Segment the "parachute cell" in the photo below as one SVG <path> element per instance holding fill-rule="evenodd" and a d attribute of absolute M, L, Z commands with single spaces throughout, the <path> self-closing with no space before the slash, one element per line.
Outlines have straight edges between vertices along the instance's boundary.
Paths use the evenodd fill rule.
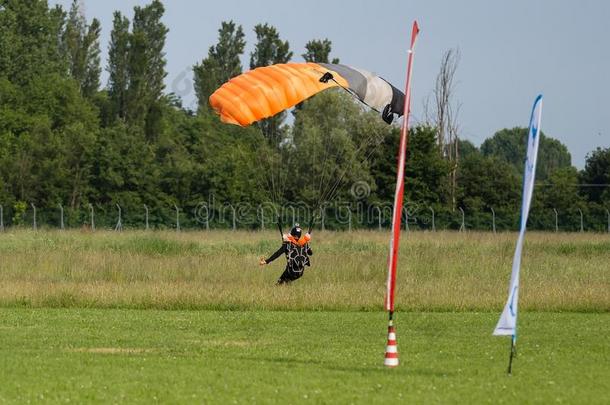
<path fill-rule="evenodd" d="M 340 64 L 288 63 L 257 68 L 235 77 L 223 85 L 209 97 L 210 106 L 219 114 L 222 122 L 243 126 L 247 126 L 255 122 L 272 116 L 299 103 L 324 90 L 335 87 L 341 87 L 347 90 L 361 101 L 377 111 L 383 111 L 383 119 L 390 123 L 394 114 L 402 116 L 404 103 L 404 94 L 382 78 L 367 71 Z"/>

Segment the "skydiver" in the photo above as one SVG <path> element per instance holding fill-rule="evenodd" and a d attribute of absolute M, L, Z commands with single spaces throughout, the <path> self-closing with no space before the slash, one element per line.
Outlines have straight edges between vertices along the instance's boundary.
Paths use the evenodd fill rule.
<path fill-rule="evenodd" d="M 281 255 L 285 254 L 287 261 L 285 269 L 276 283 L 277 285 L 288 284 L 296 280 L 302 276 L 306 266 L 311 266 L 310 257 L 313 253 L 309 243 L 312 236 L 308 233 L 304 234 L 298 223 L 291 229 L 289 234 L 282 234 L 283 241 L 281 247 L 267 259 L 261 258 L 259 264 L 263 266 L 270 263 Z"/>

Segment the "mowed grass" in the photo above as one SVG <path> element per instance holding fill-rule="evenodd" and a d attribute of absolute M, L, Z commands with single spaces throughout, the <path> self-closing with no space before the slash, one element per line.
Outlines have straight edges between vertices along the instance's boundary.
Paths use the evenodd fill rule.
<path fill-rule="evenodd" d="M 46 307 L 162 309 L 267 310 L 355 310 L 376 311 L 381 309 L 384 297 L 389 232 L 314 232 L 312 267 L 307 269 L 303 278 L 286 288 L 279 288 L 274 285 L 285 264 L 283 257 L 263 269 L 257 265 L 258 257 L 270 255 L 280 244 L 277 232 L 214 231 L 208 232 L 157 232 L 129 231 L 123 232 L 39 231 L 18 230 L 0 233 L 0 307 Z M 396 303 L 398 310 L 425 311 L 500 311 L 506 297 L 516 234 L 510 233 L 404 232 L 399 259 Z M 610 237 L 606 234 L 572 234 L 528 233 L 523 257 L 520 302 L 521 309 L 543 311 L 605 312 L 610 309 Z"/>
<path fill-rule="evenodd" d="M 0 402 L 107 403 L 299 403 L 608 403 L 610 374 L 610 237 L 599 234 L 528 234 L 522 268 L 518 353 L 512 378 L 506 375 L 509 339 L 490 336 L 506 297 L 515 240 L 515 234 L 405 232 L 400 254 L 397 293 L 397 322 L 401 365 L 396 369 L 383 368 L 387 318 L 382 309 L 389 233 L 360 231 L 349 233 L 321 232 L 314 234 L 313 266 L 293 285 L 278 288 L 273 284 L 285 266 L 283 258 L 261 269 L 257 258 L 271 254 L 280 245 L 275 232 L 96 232 L 11 230 L 0 235 Z"/>
<path fill-rule="evenodd" d="M 0 403 L 48 402 L 53 403 L 216 403 L 221 404 L 284 403 L 542 403 L 608 404 L 610 388 L 609 351 L 610 314 L 525 312 L 521 314 L 519 348 L 512 377 L 506 374 L 509 338 L 491 337 L 498 313 L 434 313 L 402 312 L 397 319 L 401 365 L 394 370 L 383 367 L 386 319 L 382 312 L 266 311 L 177 311 L 105 309 L 46 309 L 6 308 L 0 311 Z"/>

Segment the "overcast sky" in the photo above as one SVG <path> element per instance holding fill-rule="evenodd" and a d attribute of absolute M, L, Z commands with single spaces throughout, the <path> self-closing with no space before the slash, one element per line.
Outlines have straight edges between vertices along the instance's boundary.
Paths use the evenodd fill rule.
<path fill-rule="evenodd" d="M 426 1 L 389 0 L 378 2 L 356 0 L 332 2 L 317 0 L 298 1 L 286 0 L 235 0 L 227 1 L 165 0 L 166 14 L 163 22 L 170 28 L 166 45 L 168 77 L 167 88 L 183 97 L 186 106 L 195 106 L 191 67 L 206 55 L 209 47 L 215 43 L 221 21 L 233 20 L 244 27 L 247 43 L 244 65 L 246 69 L 254 40 L 254 24 L 267 22 L 277 27 L 282 38 L 289 41 L 296 61 L 301 61 L 305 43 L 310 40 L 328 38 L 333 42 L 332 56 L 341 58 L 341 62 L 375 72 L 400 88 L 404 88 L 407 49 L 412 21 L 417 19 L 421 30 L 417 44 L 412 87 L 414 120 L 422 118 L 423 102 L 432 90 L 442 54 L 450 48 L 460 48 L 461 58 L 457 73 L 456 99 L 462 105 L 459 119 L 462 137 L 478 145 L 497 130 L 507 127 L 527 126 L 532 103 L 539 92 L 544 94 L 542 125 L 543 132 L 567 145 L 575 165 L 582 169 L 586 154 L 599 146 L 610 147 L 610 97 L 610 1 L 598 0 Z M 127 0 L 84 0 L 87 19 L 97 17 L 102 23 L 102 45 L 105 61 L 114 10 L 120 10 L 131 19 L 134 5 L 143 5 L 149 1 Z M 51 4 L 59 3 L 68 8 L 72 0 L 50 0 Z M 104 73 L 104 85 L 108 76 Z"/>

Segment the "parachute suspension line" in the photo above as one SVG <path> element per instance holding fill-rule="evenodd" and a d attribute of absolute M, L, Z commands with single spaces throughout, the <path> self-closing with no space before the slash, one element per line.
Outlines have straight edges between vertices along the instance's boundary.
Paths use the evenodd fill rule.
<path fill-rule="evenodd" d="M 324 144 L 325 138 L 328 142 L 329 137 L 322 137 L 322 145 L 324 149 L 324 157 L 321 171 L 320 176 L 317 195 L 318 196 L 318 200 L 313 210 L 312 215 L 312 225 L 310 225 L 310 229 L 315 221 L 315 212 L 319 210 L 321 205 L 324 201 L 322 199 L 322 195 L 324 190 L 323 187 L 326 181 L 330 180 L 331 174 L 328 175 L 328 180 L 326 175 L 328 164 L 329 157 L 330 153 L 330 148 L 328 144 Z"/>
<path fill-rule="evenodd" d="M 322 172 L 319 190 L 320 199 L 318 199 L 317 208 L 321 208 L 321 206 L 331 195 L 333 200 L 336 192 L 348 169 L 345 169 L 341 176 L 340 175 L 330 189 L 330 193 L 325 192 L 323 197 L 322 194 L 322 181 L 324 177 L 324 171 Z M 332 80 L 336 85 L 344 90 L 359 101 L 362 104 L 379 113 L 380 111 L 362 101 L 354 91 L 344 86 L 336 80 L 331 72 L 327 71 L 322 74 L 319 80 L 320 82 L 325 83 Z M 365 146 L 368 146 L 370 140 L 374 138 L 374 136 L 369 136 L 366 140 L 355 152 L 356 156 Z M 374 147 L 373 151 L 378 147 L 381 142 L 379 140 Z M 369 159 L 373 152 L 370 152 L 365 161 Z M 315 70 L 319 73 L 323 73 L 317 70 Z"/>
<path fill-rule="evenodd" d="M 376 112 L 380 114 L 381 114 L 381 112 L 375 108 L 367 104 L 359 98 L 357 94 L 352 90 L 348 88 L 343 86 L 337 81 L 333 78 L 329 79 L 331 80 L 338 85 L 337 86 L 341 88 L 351 95 L 352 96 L 362 104 L 366 106 Z"/>
<path fill-rule="evenodd" d="M 274 205 L 279 197 L 281 184 L 279 163 L 276 162 L 272 154 L 272 163 L 277 163 L 276 167 L 271 167 L 270 174 L 274 185 L 272 198 Z M 269 143 L 275 147 L 273 148 L 277 148 L 278 157 L 281 162 L 281 151 L 278 144 L 277 146 L 276 134 L 272 132 L 268 134 L 269 138 Z M 264 125 L 264 122 L 268 120 L 264 120 L 261 124 Z M 270 126 L 273 132 L 273 126 Z"/>
<path fill-rule="evenodd" d="M 259 188 L 266 191 L 269 195 L 274 205 L 276 200 L 275 185 L 275 180 L 273 176 L 268 176 L 264 173 L 270 173 L 272 168 L 273 163 L 269 161 L 267 153 L 261 153 L 266 151 L 259 150 L 256 156 L 259 168 L 257 177 L 255 175 L 255 180 Z M 260 214 L 264 216 L 264 212 Z"/>
<path fill-rule="evenodd" d="M 310 234 L 313 228 L 313 227 L 317 221 L 322 215 L 321 210 L 322 212 L 322 205 L 325 203 L 323 195 L 328 191 L 323 189 L 323 184 L 325 184 L 326 172 L 326 166 L 327 156 L 326 155 L 324 162 L 320 176 L 320 178 L 317 195 L 318 197 L 317 201 L 313 207 L 309 227 Z M 328 153 L 324 154 L 328 155 Z"/>
<path fill-rule="evenodd" d="M 257 157 L 259 165 L 257 178 L 259 185 L 265 189 L 267 195 L 271 200 L 272 205 L 276 211 L 276 215 L 278 222 L 278 227 L 281 229 L 279 216 L 280 218 L 281 212 L 280 205 L 283 193 L 285 176 L 282 175 L 282 164 L 284 160 L 284 154 L 280 142 L 275 133 L 271 133 L 266 136 L 263 134 L 264 141 L 263 142 L 264 148 L 261 148 Z"/>
<path fill-rule="evenodd" d="M 259 160 L 264 163 L 260 168 L 263 177 L 270 187 L 268 191 L 273 204 L 278 211 L 278 215 L 281 215 L 279 207 L 283 199 L 287 178 L 286 167 L 289 163 L 290 158 L 290 154 L 286 152 L 283 144 L 285 140 L 279 137 L 281 134 L 274 125 L 269 125 L 270 132 L 263 135 L 266 141 L 266 145 L 269 149 L 263 153 Z M 261 129 L 264 127 L 261 124 Z"/>
<path fill-rule="evenodd" d="M 379 136 L 376 141 L 374 136 L 369 136 L 363 144 L 355 151 L 356 156 L 364 147 L 368 147 L 369 141 L 371 146 L 372 146 L 370 151 L 366 155 L 362 162 L 363 163 L 368 163 L 370 159 L 373 154 L 384 140 L 384 136 Z M 344 168 L 343 172 L 339 178 L 335 183 L 325 198 L 329 198 L 327 199 L 330 200 L 334 199 L 338 193 L 339 186 L 346 174 L 349 168 Z M 371 142 L 372 139 L 375 142 Z"/>
<path fill-rule="evenodd" d="M 367 134 L 355 134 L 350 137 L 348 133 L 338 132 L 327 138 L 324 133 L 315 134 L 324 138 L 319 141 L 313 140 L 313 146 L 325 147 L 325 151 L 316 151 L 311 156 L 315 159 L 323 158 L 323 164 L 305 172 L 312 173 L 312 178 L 292 179 L 286 167 L 282 167 L 283 162 L 298 157 L 292 147 L 299 143 L 283 137 L 281 116 L 272 118 L 278 112 L 289 108 L 288 98 L 282 98 L 275 87 L 279 86 L 281 91 L 296 92 L 301 96 L 296 100 L 299 104 L 313 95 L 332 87 L 339 87 L 358 100 L 362 104 L 379 113 L 379 109 L 384 103 L 382 117 L 388 124 L 392 103 L 397 102 L 395 92 L 392 88 L 392 102 L 386 103 L 385 98 L 372 107 L 351 88 L 348 80 L 344 80 L 343 75 L 319 64 L 301 63 L 299 64 L 277 64 L 272 67 L 259 67 L 256 74 L 248 72 L 242 74 L 252 91 L 243 91 L 239 81 L 230 80 L 217 89 L 209 98 L 210 105 L 220 116 L 221 121 L 243 127 L 259 121 L 259 128 L 263 130 L 266 147 L 257 159 L 264 163 L 259 168 L 267 184 L 266 191 L 276 203 L 282 203 L 295 196 L 285 196 L 286 190 L 294 191 L 286 185 L 292 185 L 302 188 L 304 180 L 312 183 L 309 189 L 311 194 L 307 196 L 307 202 L 312 204 L 317 200 L 318 208 L 327 199 L 338 194 L 340 186 L 345 180 L 348 170 L 354 174 L 347 177 L 355 179 L 358 173 L 354 170 L 360 166 L 361 148 L 368 144 Z M 264 76 L 275 76 L 272 72 L 282 71 L 282 80 L 267 81 Z M 243 106 L 255 106 L 251 115 Z M 346 72 L 361 70 L 345 65 Z M 266 105 L 261 99 L 274 102 Z M 338 136 L 343 142 L 334 142 Z M 317 196 L 315 184 L 318 180 Z M 373 129 L 373 135 L 380 132 Z M 315 179 L 315 174 L 319 174 L 319 179 Z M 346 164 L 351 167 L 342 169 Z M 316 222 L 314 213 L 312 222 Z M 270 108 L 276 105 L 281 108 Z"/>
<path fill-rule="evenodd" d="M 318 197 L 317 201 L 313 209 L 311 221 L 309 227 L 311 232 L 312 229 L 317 220 L 318 211 L 321 211 L 322 207 L 322 204 L 324 204 L 324 195 L 328 190 L 323 188 L 324 184 L 331 178 L 332 173 L 327 174 L 328 163 L 330 152 L 330 145 L 326 144 L 322 140 L 322 145 L 324 149 L 324 158 L 321 170 L 319 177 L 319 182 L 317 195 Z M 323 137 L 323 139 L 330 139 L 327 137 Z M 321 218 L 321 212 L 320 215 Z"/>
<path fill-rule="evenodd" d="M 325 190 L 318 200 L 318 204 L 315 211 L 322 211 L 322 204 L 327 201 L 332 201 L 338 194 L 342 182 L 349 169 L 348 167 L 345 167 L 332 185 L 332 186 Z M 371 146 L 371 150 L 366 155 L 362 162 L 363 163 L 367 164 L 372 156 L 384 139 L 382 135 L 376 138 L 375 134 L 368 137 L 355 152 L 356 156 L 366 147 Z M 316 221 L 315 216 L 311 224 L 315 224 Z"/>
<path fill-rule="evenodd" d="M 285 142 L 285 139 L 280 139 L 276 133 L 275 139 L 279 152 L 280 158 L 278 161 L 278 169 L 277 173 L 278 175 L 279 189 L 278 202 L 284 195 L 286 188 L 287 184 L 287 167 L 289 167 L 291 154 L 286 152 L 285 147 L 281 145 Z M 276 129 L 279 131 L 279 128 Z"/>
<path fill-rule="evenodd" d="M 362 163 L 367 163 L 372 155 L 377 149 L 383 140 L 383 136 L 379 136 L 377 140 L 375 134 L 367 137 L 363 143 L 357 148 L 354 154 L 357 155 L 363 150 L 371 145 L 371 148 L 368 153 L 362 161 Z M 326 196 L 326 198 L 333 199 L 336 195 L 335 193 L 339 187 L 341 182 L 347 173 L 349 169 L 348 167 L 345 167 L 341 175 L 334 184 L 330 191 Z"/>
<path fill-rule="evenodd" d="M 315 195 L 319 196 L 321 194 L 323 182 L 324 174 L 328 152 L 328 148 L 324 148 L 322 171 L 319 176 L 319 183 L 317 188 L 318 190 Z M 315 220 L 315 216 L 316 206 L 311 206 L 312 209 L 308 233 L 311 233 Z M 316 160 L 317 142 L 313 146 L 314 153 L 313 156 L 313 160 L 310 167 L 311 167 L 313 171 L 317 169 Z M 324 137 L 320 137 L 319 141 L 323 146 L 323 141 Z"/>
<path fill-rule="evenodd" d="M 323 187 L 330 179 L 333 173 L 328 166 L 330 159 L 331 150 L 329 142 L 329 137 L 320 135 L 318 131 L 316 136 L 313 137 L 314 143 L 312 146 L 314 152 L 311 164 L 313 179 L 312 177 L 311 191 L 316 193 L 312 197 L 315 202 L 312 201 L 313 204 L 309 227 L 309 231 L 310 233 L 318 217 L 317 213 L 323 203 L 322 196 L 327 190 Z M 318 141 L 323 149 L 321 163 L 316 153 L 318 144 Z M 325 72 L 320 80 L 322 83 L 324 77 L 333 76 L 329 72 Z M 319 169 L 317 177 L 313 175 L 317 170 Z M 315 185 L 317 179 L 317 192 L 315 192 Z M 345 88 L 343 89 L 351 93 L 349 89 Z M 317 70 L 313 69 L 317 72 L 322 73 Z"/>
<path fill-rule="evenodd" d="M 273 203 L 276 204 L 279 192 L 278 191 L 278 186 L 276 180 L 276 172 L 277 172 L 274 161 L 274 156 L 272 155 L 267 157 L 272 160 L 268 161 L 267 168 L 263 169 L 263 174 L 267 180 L 270 186 L 269 192 Z"/>
<path fill-rule="evenodd" d="M 325 195 L 324 198 L 325 201 L 330 201 L 337 197 L 342 182 L 348 170 L 346 167 L 340 177 L 335 181 L 333 185 Z M 375 150 L 379 146 L 380 142 L 379 141 L 367 155 L 363 161 L 363 163 L 367 163 Z"/>
<path fill-rule="evenodd" d="M 344 90 L 356 99 L 362 104 L 373 110 L 381 115 L 381 112 L 375 108 L 369 105 L 362 100 L 360 98 L 357 93 L 349 88 L 344 86 L 336 80 L 331 72 L 327 71 L 323 73 L 316 69 L 312 69 L 315 71 L 322 74 L 319 80 L 322 83 L 326 83 L 329 81 L 333 81 L 336 85 Z"/>
<path fill-rule="evenodd" d="M 279 212 L 277 214 L 277 224 L 280 235 L 280 237 L 283 241 L 283 232 L 282 227 L 281 220 Z"/>
<path fill-rule="evenodd" d="M 291 163 L 292 153 L 287 153 L 284 155 L 285 151 L 282 149 L 282 158 L 280 162 L 280 169 L 279 167 L 280 172 L 279 172 L 282 177 L 281 184 L 282 182 L 281 194 L 278 199 L 278 203 L 281 203 L 287 187 L 288 179 L 288 167 L 291 167 Z"/>

